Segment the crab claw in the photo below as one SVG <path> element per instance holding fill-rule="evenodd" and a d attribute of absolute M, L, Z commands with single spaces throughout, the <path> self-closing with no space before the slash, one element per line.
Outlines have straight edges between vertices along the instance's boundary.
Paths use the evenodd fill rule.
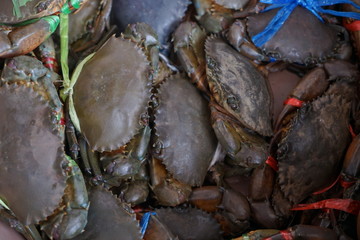
<path fill-rule="evenodd" d="M 48 16 L 42 18 L 36 22 L 23 26 L 8 30 L 4 29 L 0 31 L 0 58 L 7 58 L 26 54 L 32 51 L 40 45 L 44 41 L 54 32 L 57 27 L 59 23 L 59 16 Z"/>

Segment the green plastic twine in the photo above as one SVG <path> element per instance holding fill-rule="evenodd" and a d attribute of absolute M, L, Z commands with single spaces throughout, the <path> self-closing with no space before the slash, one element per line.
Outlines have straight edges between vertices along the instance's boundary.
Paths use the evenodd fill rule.
<path fill-rule="evenodd" d="M 75 128 L 80 132 L 81 132 L 80 123 L 78 118 L 76 112 L 74 105 L 73 98 L 73 88 L 79 76 L 84 65 L 93 57 L 95 53 L 93 53 L 89 55 L 84 59 L 83 59 L 75 69 L 71 79 L 71 81 L 68 88 L 64 88 L 63 90 L 63 94 L 69 95 L 69 111 L 70 117 L 72 121 Z"/>
<path fill-rule="evenodd" d="M 10 211 L 10 209 L 0 197 L 0 205 L 4 207 L 6 209 Z"/>
<path fill-rule="evenodd" d="M 54 15 L 52 16 L 48 16 L 40 18 L 44 20 L 47 22 L 48 22 L 49 26 L 49 30 L 51 33 L 55 32 L 55 31 L 57 28 L 60 22 L 60 18 L 58 16 Z"/>
<path fill-rule="evenodd" d="M 70 14 L 72 11 L 72 6 L 75 9 L 79 9 L 81 5 L 82 0 L 71 0 L 69 1 L 63 5 L 63 8 L 62 6 L 61 12 L 65 14 Z M 69 3 L 70 1 L 70 5 Z"/>
<path fill-rule="evenodd" d="M 69 88 L 70 84 L 69 74 L 68 61 L 68 24 L 69 20 L 68 19 L 68 15 L 64 13 L 60 13 L 60 43 L 61 53 L 60 51 L 61 58 L 60 56 L 61 62 L 61 66 L 63 78 L 63 85 L 64 89 L 65 89 Z M 60 94 L 63 101 L 65 101 L 67 96 L 67 95 Z"/>

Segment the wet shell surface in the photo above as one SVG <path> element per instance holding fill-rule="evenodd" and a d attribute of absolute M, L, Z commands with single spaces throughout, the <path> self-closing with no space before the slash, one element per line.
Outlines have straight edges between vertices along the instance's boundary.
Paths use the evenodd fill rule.
<path fill-rule="evenodd" d="M 207 39 L 205 44 L 207 65 L 206 69 L 210 88 L 217 102 L 246 127 L 257 132 L 262 135 L 267 136 L 272 135 L 271 116 L 271 105 L 272 99 L 267 81 L 248 59 L 237 52 L 220 38 L 212 36 Z"/>
<path fill-rule="evenodd" d="M 74 87 L 74 94 L 73 96 L 75 109 L 80 123 L 81 130 L 93 150 L 100 151 L 111 151 L 119 148 L 129 142 L 138 131 L 143 127 L 140 123 L 141 115 L 146 113 L 147 106 L 150 98 L 150 83 L 148 79 L 149 67 L 146 57 L 141 50 L 135 43 L 119 38 L 113 36 L 108 41 L 94 56 L 84 67 Z"/>
<path fill-rule="evenodd" d="M 191 2 L 187 0 L 113 0 L 113 10 L 112 15 L 114 16 L 114 20 L 118 27 L 121 32 L 126 28 L 128 24 L 143 22 L 149 24 L 157 33 L 159 37 L 159 41 L 164 44 L 169 40 L 169 36 L 175 29 L 175 28 L 180 22 L 182 18 L 185 14 L 187 7 Z"/>
<path fill-rule="evenodd" d="M 287 199 L 296 204 L 312 193 L 330 185 L 338 175 L 341 168 L 341 162 L 350 141 L 350 134 L 348 128 L 348 120 L 350 104 L 339 96 L 331 95 L 325 95 L 309 104 L 311 105 L 306 105 L 299 110 L 297 115 L 290 124 L 290 129 L 279 145 L 277 153 L 278 155 L 279 172 L 278 180 L 282 191 Z"/>
<path fill-rule="evenodd" d="M 158 138 L 156 146 L 161 148 L 160 152 L 155 152 L 156 157 L 162 160 L 169 172 L 177 179 L 192 186 L 197 185 L 202 185 L 211 160 L 216 148 L 216 138 L 210 124 L 210 112 L 206 102 L 194 86 L 184 77 L 178 74 L 169 79 L 160 87 L 159 100 L 159 106 L 156 110 L 155 117 L 155 131 Z"/>
<path fill-rule="evenodd" d="M 0 23 L 15 23 L 23 21 L 34 18 L 39 18 L 45 16 L 50 15 L 60 10 L 66 1 L 67 0 L 46 0 L 48 1 L 40 0 L 15 1 L 13 0 L 2 0 L 1 2 L 0 19 Z"/>
<path fill-rule="evenodd" d="M 201 210 L 194 208 L 167 208 L 155 210 L 160 221 L 168 227 L 173 234 L 182 240 L 188 239 L 205 240 L 217 240 L 222 239 L 221 235 L 220 226 L 214 218 L 209 214 Z"/>
<path fill-rule="evenodd" d="M 260 47 L 266 54 L 278 59 L 303 64 L 316 60 L 316 62 L 321 62 L 334 53 L 337 46 L 338 36 L 339 30 L 329 25 L 323 23 L 307 10 L 301 7 L 296 7 L 280 29 L 270 40 Z M 273 18 L 277 12 L 277 10 L 270 10 L 270 11 L 248 17 L 247 23 L 249 36 L 252 37 L 262 31 Z"/>
<path fill-rule="evenodd" d="M 66 184 L 66 177 L 62 168 L 62 164 L 65 156 L 64 153 L 62 139 L 51 120 L 52 110 L 49 106 L 32 88 L 21 85 L 11 84 L 13 85 L 5 85 L 0 88 L 0 120 L 1 124 L 0 133 L 0 197 L 10 208 L 15 214 L 20 221 L 27 225 L 37 223 L 53 213 L 56 208 L 60 205 Z"/>
<path fill-rule="evenodd" d="M 115 239 L 128 240 L 141 240 L 140 228 L 135 216 L 130 207 L 130 206 L 122 202 L 109 192 L 102 187 L 96 187 L 91 189 L 89 195 L 90 205 L 89 209 L 88 222 L 83 233 L 72 239 L 77 240 L 102 240 L 106 239 L 111 240 Z"/>

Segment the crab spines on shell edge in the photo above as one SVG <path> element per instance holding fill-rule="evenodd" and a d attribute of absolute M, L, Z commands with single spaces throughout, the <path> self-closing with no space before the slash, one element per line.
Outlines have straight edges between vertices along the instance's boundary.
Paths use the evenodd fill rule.
<path fill-rule="evenodd" d="M 56 179 L 56 186 L 58 190 L 53 189 L 51 196 L 52 200 L 43 200 L 49 205 L 39 210 L 37 214 L 32 214 L 31 218 L 23 219 L 19 219 L 26 224 L 36 224 L 50 216 L 61 206 L 63 196 L 65 192 L 66 182 L 67 177 L 62 168 L 62 166 L 64 163 L 65 154 L 64 149 L 64 145 L 62 141 L 62 138 L 58 129 L 50 126 L 53 125 L 51 120 L 51 116 L 53 113 L 49 103 L 39 94 L 30 86 L 27 86 L 23 84 L 18 85 L 16 82 L 12 84 L 4 84 L 0 89 L 0 93 L 4 95 L 4 91 L 8 91 L 8 94 L 12 94 L 16 91 L 21 92 L 21 91 L 25 92 L 20 97 L 24 97 L 26 93 L 27 95 L 39 104 L 44 106 L 44 109 L 48 109 L 48 113 L 49 119 L 48 118 L 49 129 L 52 134 L 59 140 L 59 144 L 56 151 L 57 153 L 56 159 L 52 162 L 56 163 L 50 166 L 55 166 L 55 170 L 57 178 L 61 178 L 63 180 Z M 15 209 L 10 202 L 9 207 Z M 29 195 L 26 199 L 31 197 Z M 16 215 L 16 209 L 15 212 Z"/>

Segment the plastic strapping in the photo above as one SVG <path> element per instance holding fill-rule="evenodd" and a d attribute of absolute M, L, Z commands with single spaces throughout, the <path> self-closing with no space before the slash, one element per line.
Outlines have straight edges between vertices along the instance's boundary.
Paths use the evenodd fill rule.
<path fill-rule="evenodd" d="M 293 240 L 294 239 L 291 234 L 290 231 L 284 230 L 282 231 L 280 231 L 280 233 L 284 240 Z"/>
<path fill-rule="evenodd" d="M 352 214 L 356 215 L 359 214 L 360 208 L 360 201 L 355 200 L 351 199 L 327 199 L 325 200 L 308 204 L 299 204 L 293 207 L 291 210 L 296 211 L 301 210 L 322 209 L 326 209 L 324 208 L 330 209 L 334 209 L 343 211 Z"/>
<path fill-rule="evenodd" d="M 299 108 L 303 105 L 304 102 L 298 99 L 294 98 L 289 98 L 284 101 L 284 105 L 289 105 Z"/>
<path fill-rule="evenodd" d="M 269 165 L 273 170 L 278 171 L 278 163 L 274 157 L 270 156 L 268 156 L 268 157 L 265 162 L 265 163 Z"/>
<path fill-rule="evenodd" d="M 145 212 L 140 222 L 141 231 L 142 239 L 143 237 L 144 236 L 150 220 L 150 218 L 152 215 L 156 215 L 156 213 L 154 212 Z"/>
<path fill-rule="evenodd" d="M 360 31 L 360 21 L 358 20 L 356 20 L 350 23 L 347 23 L 345 19 L 343 19 L 343 26 L 349 31 L 355 32 L 356 31 Z"/>
<path fill-rule="evenodd" d="M 316 195 L 317 195 L 325 192 L 332 188 L 332 187 L 336 185 L 336 184 L 339 180 L 340 179 L 340 175 L 339 175 L 334 182 L 330 185 L 320 190 L 313 193 L 311 194 Z"/>

